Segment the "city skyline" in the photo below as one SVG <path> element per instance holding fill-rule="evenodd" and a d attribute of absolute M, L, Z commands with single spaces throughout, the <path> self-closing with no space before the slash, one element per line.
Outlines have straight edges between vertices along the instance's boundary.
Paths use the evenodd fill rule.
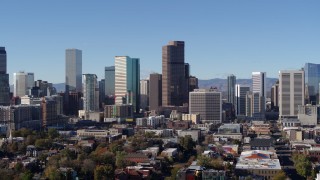
<path fill-rule="evenodd" d="M 186 62 L 191 63 L 191 75 L 195 75 L 200 79 L 226 78 L 228 74 L 234 74 L 239 78 L 249 78 L 251 72 L 258 71 L 267 72 L 269 77 L 277 78 L 280 69 L 300 69 L 306 62 L 315 63 L 320 59 L 319 48 L 319 26 L 316 22 L 319 14 L 316 1 L 301 2 L 283 1 L 254 2 L 250 1 L 238 2 L 207 2 L 199 3 L 183 2 L 172 2 L 170 7 L 162 2 L 105 2 L 93 3 L 81 1 L 76 4 L 69 2 L 65 2 L 63 7 L 59 1 L 48 4 L 40 1 L 36 3 L 18 2 L 4 2 L 0 9 L 0 15 L 4 16 L 3 24 L 7 24 L 0 31 L 2 41 L 0 45 L 6 47 L 10 85 L 13 79 L 13 73 L 22 71 L 35 73 L 35 79 L 40 79 L 55 83 L 64 82 L 64 51 L 68 48 L 75 48 L 83 50 L 83 73 L 96 73 L 100 81 L 104 76 L 104 66 L 113 66 L 113 60 L 116 55 L 129 55 L 141 58 L 141 77 L 144 78 L 153 72 L 161 73 L 161 47 L 169 41 L 176 40 L 185 41 Z M 46 68 L 38 68 L 33 64 L 38 64 L 50 67 L 51 71 L 47 71 Z M 120 7 L 124 10 L 123 14 L 114 16 L 115 12 Z M 123 29 L 128 26 L 134 26 L 129 33 Z M 125 11 L 132 8 L 136 9 L 134 14 Z M 70 9 L 82 9 L 70 14 Z M 245 63 L 247 68 L 237 68 Z M 59 11 L 59 16 L 53 13 Z M 24 21 L 20 21 L 23 16 Z"/>

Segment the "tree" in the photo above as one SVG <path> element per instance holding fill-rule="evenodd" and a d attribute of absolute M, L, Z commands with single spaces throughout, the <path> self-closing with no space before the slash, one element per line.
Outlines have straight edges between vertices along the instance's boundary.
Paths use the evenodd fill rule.
<path fill-rule="evenodd" d="M 188 136 L 180 137 L 179 142 L 182 147 L 184 152 L 191 152 L 195 146 L 195 143 L 190 135 L 186 135 Z"/>
<path fill-rule="evenodd" d="M 210 157 L 202 155 L 200 155 L 197 160 L 197 164 L 204 167 L 208 168 L 212 168 L 212 159 Z"/>
<path fill-rule="evenodd" d="M 33 176 L 33 173 L 32 175 L 31 170 L 30 172 L 29 170 L 21 174 L 20 179 L 23 180 L 32 180 Z"/>
<path fill-rule="evenodd" d="M 114 170 L 112 166 L 113 165 L 108 164 L 106 165 L 100 165 L 96 166 L 95 170 L 94 171 L 94 180 L 105 180 L 112 179 L 113 176 L 114 178 Z"/>
<path fill-rule="evenodd" d="M 280 171 L 275 175 L 273 179 L 276 180 L 286 180 L 287 177 L 286 176 L 285 172 L 282 170 Z"/>
<path fill-rule="evenodd" d="M 82 173 L 86 174 L 84 175 L 89 179 L 93 179 L 91 178 L 94 172 L 95 168 L 96 165 L 94 161 L 90 159 L 85 159 L 83 162 L 83 164 L 81 169 Z"/>
<path fill-rule="evenodd" d="M 181 168 L 179 167 L 174 167 L 171 171 L 171 180 L 178 180 L 177 176 L 178 172 Z"/>
<path fill-rule="evenodd" d="M 297 171 L 298 174 L 306 178 L 311 175 L 312 165 L 309 159 L 306 155 L 302 154 L 294 154 L 293 157 L 294 166 Z"/>
<path fill-rule="evenodd" d="M 48 130 L 48 134 L 50 139 L 54 139 L 60 136 L 59 135 L 59 134 L 57 130 L 53 128 L 49 128 Z"/>
<path fill-rule="evenodd" d="M 121 151 L 121 152 L 119 151 L 117 152 L 116 153 L 116 164 L 117 168 L 124 168 L 126 166 L 126 162 L 125 162 L 124 158 L 126 154 L 125 152 Z"/>

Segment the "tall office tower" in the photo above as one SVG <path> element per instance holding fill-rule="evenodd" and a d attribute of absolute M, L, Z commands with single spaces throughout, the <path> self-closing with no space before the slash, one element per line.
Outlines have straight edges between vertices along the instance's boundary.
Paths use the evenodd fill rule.
<path fill-rule="evenodd" d="M 260 93 L 260 96 L 266 97 L 266 72 L 252 72 L 252 92 L 255 93 Z"/>
<path fill-rule="evenodd" d="M 153 73 L 155 74 L 150 74 L 150 83 L 149 100 L 149 110 L 158 110 L 159 107 L 162 106 L 162 76 L 161 74 Z"/>
<path fill-rule="evenodd" d="M 6 52 L 5 47 L 0 47 L 0 105 L 6 106 L 10 105 L 10 93 L 9 78 L 9 74 L 7 74 L 7 56 Z"/>
<path fill-rule="evenodd" d="M 83 95 L 83 110 L 87 111 L 85 112 L 95 111 L 99 111 L 99 90 L 98 86 L 97 77 L 95 74 L 83 74 L 83 91 L 82 89 Z"/>
<path fill-rule="evenodd" d="M 140 80 L 140 62 L 139 58 L 131 58 L 128 56 L 116 56 L 115 59 L 115 103 L 118 104 L 129 104 L 133 105 L 134 111 L 134 112 L 138 113 L 140 109 L 140 88 L 139 84 Z"/>
<path fill-rule="evenodd" d="M 227 102 L 232 103 L 235 107 L 235 90 L 236 80 L 236 76 L 232 74 L 233 75 L 229 75 L 227 78 L 227 86 L 228 90 L 227 95 Z"/>
<path fill-rule="evenodd" d="M 110 67 L 105 67 L 105 95 L 108 96 L 114 96 L 115 92 L 115 66 L 108 66 Z"/>
<path fill-rule="evenodd" d="M 66 75 L 65 84 L 66 88 L 65 91 L 68 92 L 72 91 L 73 92 L 81 92 L 82 88 L 82 51 L 77 49 L 66 49 L 65 57 L 66 59 Z"/>
<path fill-rule="evenodd" d="M 235 92 L 236 98 L 236 115 L 245 115 L 246 113 L 246 95 L 249 90 L 250 92 L 250 88 L 249 86 L 245 86 L 238 84 L 236 84 L 236 94 Z"/>
<path fill-rule="evenodd" d="M 27 93 L 27 73 L 21 71 L 21 72 L 14 73 L 13 75 L 14 75 L 13 79 L 14 83 L 14 91 L 13 93 L 14 97 L 21 97 L 26 95 Z"/>
<path fill-rule="evenodd" d="M 304 71 L 300 70 L 283 70 L 279 72 L 279 114 L 280 118 L 287 117 L 296 117 L 298 112 L 298 106 L 300 105 L 304 105 L 304 90 L 305 92 L 304 85 Z"/>
<path fill-rule="evenodd" d="M 195 89 L 194 91 L 189 93 L 190 94 L 189 101 L 189 113 L 192 114 L 200 114 L 200 119 L 204 124 L 204 122 L 213 123 L 221 123 L 222 119 L 222 97 L 221 92 L 218 92 L 213 89 Z"/>
<path fill-rule="evenodd" d="M 162 47 L 162 77 L 163 75 L 162 84 L 162 106 L 181 106 L 185 103 L 188 103 L 188 80 L 186 77 L 186 67 L 184 60 L 184 41 L 172 41 L 167 45 Z"/>
<path fill-rule="evenodd" d="M 35 81 L 34 80 L 34 73 L 29 73 L 31 72 L 27 73 L 27 89 L 32 89 L 34 86 Z"/>
<path fill-rule="evenodd" d="M 259 93 L 247 92 L 246 99 L 246 116 L 253 117 L 253 118 L 257 118 L 260 120 L 264 120 L 265 118 L 265 113 L 264 102 L 265 104 L 264 97 L 259 95 L 261 94 Z"/>
<path fill-rule="evenodd" d="M 271 91 L 271 105 L 274 107 L 278 107 L 279 105 L 279 81 L 278 81 L 272 86 Z"/>
<path fill-rule="evenodd" d="M 141 109 L 146 109 L 149 105 L 149 80 L 145 79 L 144 80 L 140 80 L 140 105 Z"/>
<path fill-rule="evenodd" d="M 305 76 L 305 84 L 306 90 L 305 88 L 306 98 L 306 103 L 314 105 L 319 104 L 319 94 L 320 76 L 320 64 L 306 63 L 304 68 Z"/>
<path fill-rule="evenodd" d="M 103 108 L 103 105 L 105 101 L 105 79 L 101 79 L 99 82 L 99 108 Z"/>

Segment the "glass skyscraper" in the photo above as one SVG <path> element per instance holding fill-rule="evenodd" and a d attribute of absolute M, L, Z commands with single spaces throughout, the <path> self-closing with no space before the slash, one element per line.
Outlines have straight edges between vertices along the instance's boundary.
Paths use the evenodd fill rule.
<path fill-rule="evenodd" d="M 10 105 L 10 95 L 9 76 L 7 73 L 7 54 L 5 48 L 6 47 L 0 47 L 0 105 L 4 105 L 5 106 Z"/>
<path fill-rule="evenodd" d="M 105 67 L 105 95 L 108 96 L 114 96 L 115 92 L 115 66 L 108 66 L 110 67 Z"/>
<path fill-rule="evenodd" d="M 66 49 L 66 74 L 65 84 L 66 88 L 66 92 L 72 91 L 73 92 L 81 92 L 82 88 L 82 51 L 77 49 Z"/>
<path fill-rule="evenodd" d="M 118 104 L 132 104 L 135 112 L 139 112 L 140 108 L 140 62 L 139 58 L 131 58 L 128 56 L 116 56 L 115 59 L 115 103 Z"/>
<path fill-rule="evenodd" d="M 315 105 L 315 104 L 319 104 L 319 92 L 320 74 L 320 64 L 306 63 L 304 68 L 305 78 L 305 82 L 306 92 L 305 90 L 306 96 L 306 101 L 307 103 Z"/>
<path fill-rule="evenodd" d="M 83 74 L 83 110 L 84 110 L 88 112 L 93 111 L 98 111 L 99 109 L 99 90 L 98 86 L 97 77 L 95 74 Z"/>

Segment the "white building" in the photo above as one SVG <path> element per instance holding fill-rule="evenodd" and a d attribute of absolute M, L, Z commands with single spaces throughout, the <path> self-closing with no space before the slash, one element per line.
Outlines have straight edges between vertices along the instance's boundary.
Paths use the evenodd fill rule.
<path fill-rule="evenodd" d="M 314 105 L 299 105 L 298 108 L 298 118 L 300 121 L 302 126 L 303 125 L 317 125 L 317 117 L 318 119 L 317 111 L 318 107 Z"/>
<path fill-rule="evenodd" d="M 260 95 L 261 96 L 266 97 L 266 72 L 252 72 L 252 92 L 255 93 L 259 93 Z"/>
<path fill-rule="evenodd" d="M 304 71 L 300 70 L 283 70 L 279 72 L 279 114 L 280 118 L 287 117 L 296 117 L 298 114 L 298 106 L 300 105 L 304 105 L 305 100 L 304 93 L 305 89 L 304 78 Z"/>
<path fill-rule="evenodd" d="M 161 116 L 152 116 L 148 117 L 147 122 L 147 126 L 149 126 L 153 128 L 155 128 L 159 127 L 161 123 L 163 123 L 165 119 L 164 115 L 159 115 Z"/>
<path fill-rule="evenodd" d="M 23 72 L 18 72 L 13 74 L 14 78 L 13 76 L 14 86 L 14 93 L 13 91 L 14 97 L 21 97 L 27 95 L 27 73 Z"/>
<path fill-rule="evenodd" d="M 172 157 L 174 157 L 178 154 L 177 149 L 178 148 L 168 148 L 164 150 L 161 152 L 161 155 L 169 158 Z"/>
<path fill-rule="evenodd" d="M 194 91 L 189 93 L 189 113 L 192 114 L 200 114 L 200 119 L 202 122 L 215 123 L 221 123 L 222 119 L 222 97 L 221 92 L 218 92 L 212 89 L 195 89 Z"/>

